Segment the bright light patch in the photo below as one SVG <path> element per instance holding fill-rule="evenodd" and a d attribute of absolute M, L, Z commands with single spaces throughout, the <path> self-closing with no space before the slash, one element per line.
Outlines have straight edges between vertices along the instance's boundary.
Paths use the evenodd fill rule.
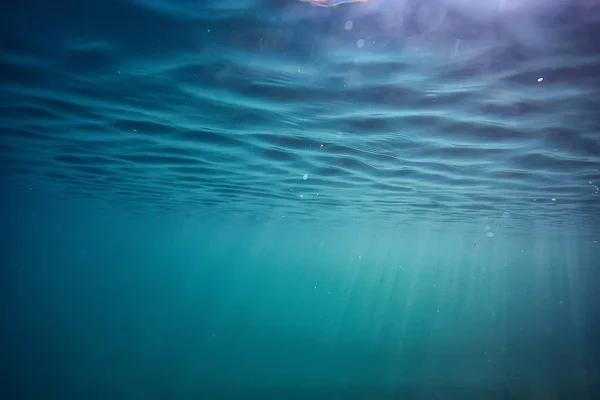
<path fill-rule="evenodd" d="M 301 2 L 305 2 L 310 4 L 314 6 L 325 7 L 333 7 L 349 3 L 359 3 L 366 2 L 369 0 L 300 0 Z"/>

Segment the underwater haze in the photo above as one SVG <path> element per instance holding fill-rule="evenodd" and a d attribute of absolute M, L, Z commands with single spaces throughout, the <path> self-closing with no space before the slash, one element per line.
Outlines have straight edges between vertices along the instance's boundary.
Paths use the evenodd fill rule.
<path fill-rule="evenodd" d="M 0 15 L 0 394 L 2 400 L 351 399 L 598 399 L 600 393 L 600 0 L 485 1 L 467 0 L 58 0 L 24 0 L 5 4 Z"/>

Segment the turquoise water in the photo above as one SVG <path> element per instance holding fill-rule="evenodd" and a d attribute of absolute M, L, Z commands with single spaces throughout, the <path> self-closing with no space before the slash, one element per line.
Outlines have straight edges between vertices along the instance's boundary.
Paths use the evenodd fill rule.
<path fill-rule="evenodd" d="M 259 1 L 120 0 L 43 2 L 30 0 L 11 5 L 0 17 L 0 366 L 2 399 L 591 399 L 600 394 L 600 319 L 598 298 L 600 242 L 600 95 L 600 9 L 595 2 L 538 2 L 534 4 L 482 4 L 447 0 L 343 2 Z"/>

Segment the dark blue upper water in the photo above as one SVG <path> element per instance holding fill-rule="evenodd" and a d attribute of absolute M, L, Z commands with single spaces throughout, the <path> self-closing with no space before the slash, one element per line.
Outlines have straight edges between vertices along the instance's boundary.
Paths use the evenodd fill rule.
<path fill-rule="evenodd" d="M 480 399 L 491 389 L 498 398 L 587 398 L 600 378 L 600 352 L 593 339 L 599 331 L 595 283 L 600 243 L 600 3 L 593 0 L 492 1 L 458 0 L 379 0 L 314 4 L 293 0 L 62 0 L 58 2 L 24 0 L 5 3 L 0 14 L 0 183 L 2 211 L 2 275 L 7 308 L 3 321 L 12 364 L 4 368 L 12 386 L 7 398 L 114 399 L 236 398 L 251 389 L 250 398 L 319 398 L 383 398 L 406 386 L 419 398 L 459 398 L 442 388 L 468 385 Z M 159 325 L 172 343 L 138 339 Z M 566 397 L 556 397 L 540 388 L 559 380 Z M 79 340 L 78 357 L 51 349 Z M 230 320 L 228 339 L 214 345 L 225 322 Z M 160 375 L 161 363 L 187 380 Z M 50 384 L 41 378 L 57 365 L 63 365 Z M 438 319 L 446 301 L 456 314 Z M 66 304 L 85 304 L 75 316 Z M 107 329 L 113 333 L 93 339 L 88 335 Z M 236 394 L 215 394 L 229 385 Z M 445 292 L 428 293 L 444 283 Z M 338 304 L 326 303 L 337 292 Z M 312 363 L 303 356 L 315 350 Z M 395 275 L 413 265 L 405 277 Z M 130 331 L 124 340 L 115 331 Z M 135 292 L 148 295 L 132 301 Z"/>
<path fill-rule="evenodd" d="M 585 3 L 536 7 L 524 5 L 503 11 L 499 5 L 454 5 L 448 2 L 375 1 L 325 8 L 294 1 L 113 1 L 76 1 L 56 3 L 25 1 L 9 7 L 2 17 L 2 173 L 8 179 L 60 187 L 68 195 L 94 197 L 112 203 L 136 203 L 141 207 L 229 212 L 242 209 L 260 218 L 269 215 L 273 209 L 318 218 L 344 213 L 412 222 L 428 218 L 464 221 L 476 216 L 507 212 L 524 223 L 536 221 L 576 223 L 599 211 L 598 69 L 600 65 L 594 25 L 587 24 Z"/>

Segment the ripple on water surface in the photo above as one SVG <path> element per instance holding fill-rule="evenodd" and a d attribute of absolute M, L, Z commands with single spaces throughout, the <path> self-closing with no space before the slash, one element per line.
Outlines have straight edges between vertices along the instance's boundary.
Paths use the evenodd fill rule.
<path fill-rule="evenodd" d="M 71 24 L 61 23 L 62 14 L 45 8 L 13 9 L 4 18 L 0 56 L 1 179 L 5 184 L 19 182 L 40 190 L 51 187 L 67 195 L 96 198 L 110 203 L 179 210 L 242 212 L 265 218 L 276 210 L 318 218 L 356 215 L 405 221 L 437 218 L 458 221 L 489 215 L 515 220 L 563 221 L 599 215 L 600 141 L 597 111 L 600 107 L 598 45 L 589 39 L 594 28 L 566 10 L 563 16 L 526 29 L 503 14 L 482 23 L 476 14 L 428 2 L 325 2 L 319 8 L 300 1 L 195 2 L 111 1 L 83 5 L 74 2 L 68 11 Z"/>

